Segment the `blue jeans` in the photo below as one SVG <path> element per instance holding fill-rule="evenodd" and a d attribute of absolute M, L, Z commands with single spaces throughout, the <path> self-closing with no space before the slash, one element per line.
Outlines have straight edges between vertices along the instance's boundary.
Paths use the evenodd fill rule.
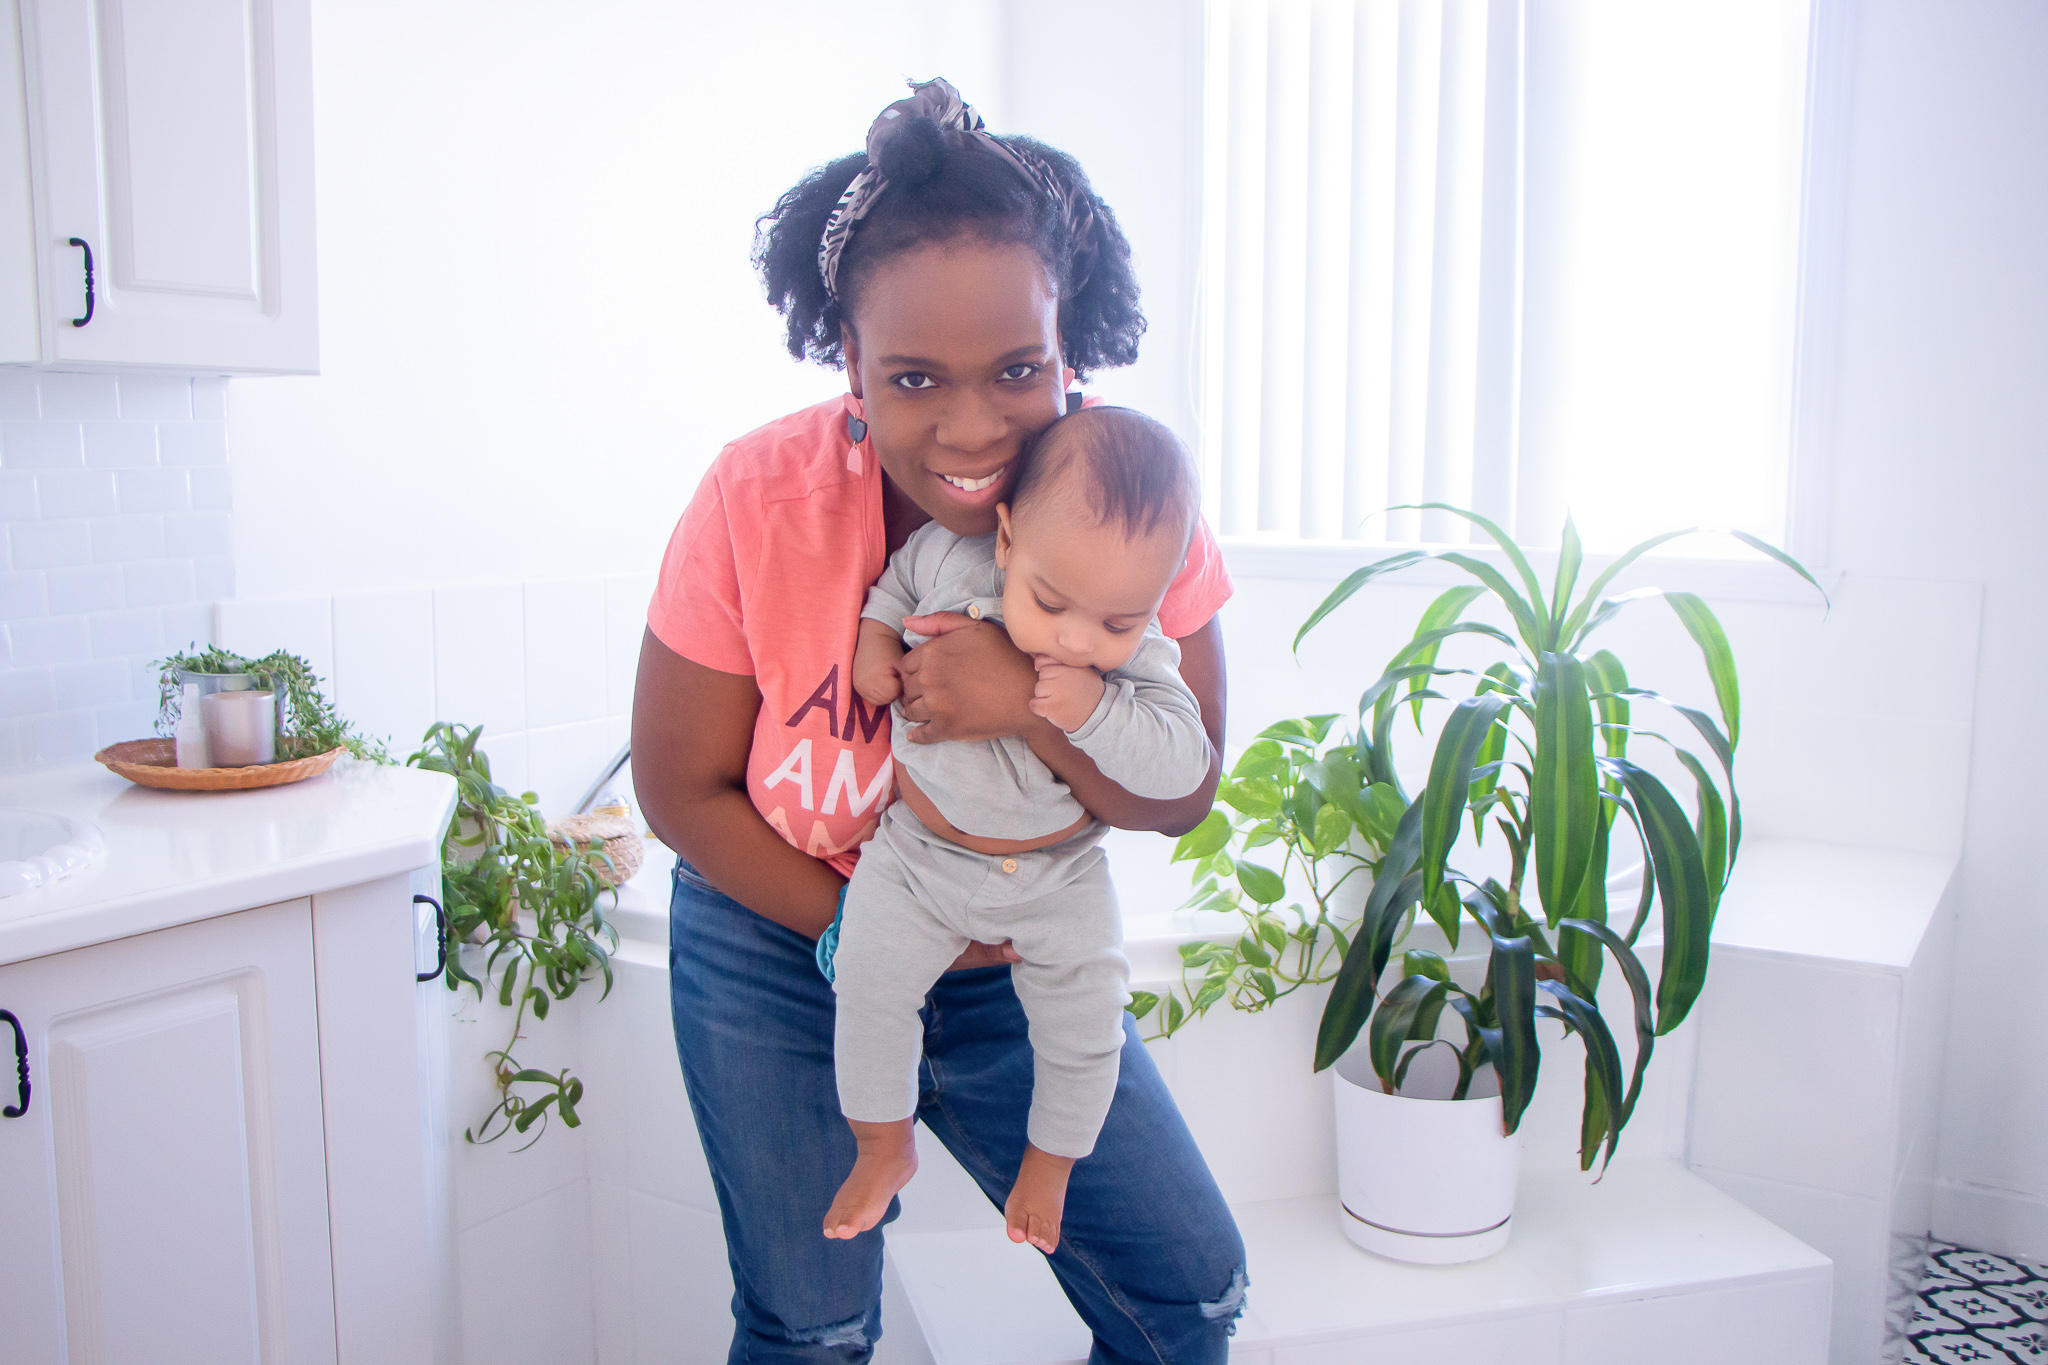
<path fill-rule="evenodd" d="M 833 1065 L 834 995 L 815 965 L 812 940 L 746 910 L 679 861 L 670 911 L 673 1025 L 689 1097 L 721 1208 L 734 1282 L 732 1362 L 866 1362 L 881 1331 L 882 1228 L 847 1242 L 822 1237 L 824 1212 L 856 1157 L 853 1137 L 838 1109 Z M 1048 1259 L 1066 1294 L 1095 1334 L 1091 1362 L 1220 1365 L 1245 1292 L 1244 1249 L 1228 1208 L 1127 1015 L 1119 1085 L 1094 1153 L 1073 1166 L 1058 1250 Z M 1000 1209 L 1022 1158 L 1034 1071 L 1026 1021 L 1005 966 L 948 973 L 926 999 L 918 1114 Z"/>

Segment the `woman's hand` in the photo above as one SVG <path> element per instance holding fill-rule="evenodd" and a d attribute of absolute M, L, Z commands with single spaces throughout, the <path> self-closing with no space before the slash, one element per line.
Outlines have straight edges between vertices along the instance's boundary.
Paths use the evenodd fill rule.
<path fill-rule="evenodd" d="M 953 971 L 984 967 L 1019 963 L 1024 961 L 1007 939 L 998 944 L 971 942 L 966 949 L 947 970 Z"/>
<path fill-rule="evenodd" d="M 991 622 L 974 621 L 962 613 L 946 612 L 905 619 L 905 628 L 934 638 L 908 652 L 898 666 L 903 685 L 903 715 L 918 724 L 909 736 L 916 743 L 933 743 L 948 740 L 980 740 L 1023 735 L 1047 725 L 1029 709 L 1038 674 L 1031 658 L 1013 645 L 1005 629 Z"/>

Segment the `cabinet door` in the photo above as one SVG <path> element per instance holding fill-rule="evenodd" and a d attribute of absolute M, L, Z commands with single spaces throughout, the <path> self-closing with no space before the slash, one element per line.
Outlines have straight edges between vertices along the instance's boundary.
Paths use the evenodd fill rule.
<path fill-rule="evenodd" d="M 241 373 L 314 372 L 317 368 L 312 190 L 310 0 L 22 0 L 45 359 Z M 85 251 L 73 239 L 88 243 L 95 266 L 91 321 L 72 325 L 86 316 Z"/>
<path fill-rule="evenodd" d="M 28 1039 L 33 1091 L 26 1115 L 0 1119 L 0 1352 L 11 1365 L 310 1365 L 335 1361 L 310 903 L 301 900 L 0 967 L 0 1005 L 18 1016 Z"/>

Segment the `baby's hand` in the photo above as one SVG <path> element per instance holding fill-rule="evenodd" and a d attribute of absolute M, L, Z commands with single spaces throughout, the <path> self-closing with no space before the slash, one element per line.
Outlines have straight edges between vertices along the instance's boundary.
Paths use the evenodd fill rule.
<path fill-rule="evenodd" d="M 852 668 L 853 686 L 860 696 L 872 706 L 883 707 L 897 700 L 903 691 L 898 665 L 906 652 L 901 638 L 878 624 L 864 621 L 857 638 Z"/>
<path fill-rule="evenodd" d="M 1079 728 L 1092 716 L 1105 690 L 1105 684 L 1099 672 L 1090 667 L 1077 667 L 1061 664 L 1044 655 L 1034 656 L 1037 680 L 1029 707 L 1032 712 L 1050 721 L 1062 730 L 1070 733 Z"/>

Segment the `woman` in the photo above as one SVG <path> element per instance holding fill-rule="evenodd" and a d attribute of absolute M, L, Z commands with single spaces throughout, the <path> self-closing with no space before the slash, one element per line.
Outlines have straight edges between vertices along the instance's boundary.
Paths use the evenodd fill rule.
<path fill-rule="evenodd" d="M 891 794 L 886 711 L 869 711 L 850 683 L 861 600 L 892 551 L 929 518 L 965 535 L 991 532 L 1019 450 L 1063 411 L 1068 381 L 1098 366 L 1130 363 L 1143 328 L 1126 240 L 1071 158 L 1023 139 L 996 140 L 943 80 L 884 110 L 860 153 L 811 173 L 764 218 L 756 255 L 796 355 L 846 367 L 849 395 L 778 420 L 726 448 L 676 528 L 651 605 L 636 689 L 633 734 L 637 789 L 652 828 L 677 853 L 671 955 L 674 1028 L 690 1099 L 721 1206 L 735 1284 L 733 1361 L 866 1361 L 880 1332 L 881 1231 L 827 1241 L 820 1221 L 855 1152 L 833 1085 L 833 993 L 813 960 L 860 847 Z M 1245 1289 L 1242 1243 L 1214 1183 L 1127 1016 L 1120 1086 L 1093 1156 L 1075 1166 L 1054 1273 L 1095 1334 L 1096 1361 L 1220 1362 Z M 925 740 L 1021 736 L 1091 812 L 1116 827 L 1180 833 L 1198 823 L 1213 801 L 1224 709 L 1223 650 L 1213 615 L 1230 588 L 1206 526 L 1159 614 L 1201 707 L 1213 754 L 1206 784 L 1181 801 L 1140 800 L 1107 780 L 1057 729 L 1028 711 L 1035 671 L 998 626 L 957 617 L 918 618 L 933 640 L 904 659 L 904 707 Z M 1009 982 L 1007 945 L 975 945 L 927 998 L 919 1115 L 1001 1208 L 1023 1151 L 1033 1069 L 1024 1016 Z"/>

